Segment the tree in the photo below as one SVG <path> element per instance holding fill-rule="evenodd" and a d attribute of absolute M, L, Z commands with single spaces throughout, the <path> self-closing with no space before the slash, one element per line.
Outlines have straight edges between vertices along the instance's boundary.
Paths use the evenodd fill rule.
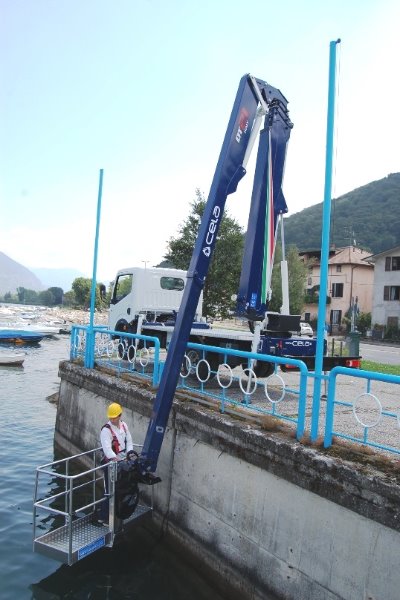
<path fill-rule="evenodd" d="M 300 258 L 296 246 L 291 245 L 288 250 L 286 258 L 288 265 L 289 293 L 290 314 L 297 315 L 302 313 L 304 304 L 304 290 L 307 273 L 307 267 Z M 269 307 L 270 310 L 279 312 L 282 304 L 281 268 L 280 263 L 282 259 L 282 251 L 279 243 L 276 248 L 273 272 L 272 277 L 272 290 L 271 301 Z"/>
<path fill-rule="evenodd" d="M 203 296 L 203 313 L 207 316 L 214 317 L 218 316 L 224 318 L 228 316 L 232 307 L 231 296 L 237 293 L 239 282 L 243 249 L 243 232 L 241 226 L 225 212 L 221 222 L 214 253 L 206 279 Z M 177 268 L 187 270 L 189 266 L 206 203 L 203 193 L 199 189 L 195 189 L 196 198 L 191 204 L 191 212 L 179 230 L 179 235 L 175 238 L 170 238 L 164 258 Z"/>
<path fill-rule="evenodd" d="M 90 306 L 91 298 L 91 293 L 92 279 L 88 278 L 80 277 L 74 280 L 72 284 L 72 290 L 74 294 L 74 299 L 77 305 L 87 308 Z M 102 308 L 102 300 L 100 291 L 105 289 L 104 284 L 100 283 L 96 286 L 95 303 L 95 308 Z M 105 295 L 105 300 L 107 297 Z"/>
<path fill-rule="evenodd" d="M 54 304 L 59 305 L 63 304 L 63 289 L 59 287 L 51 287 L 47 290 L 49 291 L 53 294 L 54 298 Z"/>
<path fill-rule="evenodd" d="M 25 289 L 24 302 L 26 304 L 33 304 L 33 305 L 38 303 L 38 294 L 35 290 Z"/>
<path fill-rule="evenodd" d="M 12 292 L 6 292 L 4 295 L 4 302 L 7 303 L 14 303 L 18 301 L 16 296 L 14 296 L 10 293 Z"/>
<path fill-rule="evenodd" d="M 82 277 L 78 277 L 73 281 L 72 285 L 72 289 L 75 296 L 75 300 L 77 304 L 83 307 L 87 307 L 90 305 L 91 283 L 91 279 Z"/>
<path fill-rule="evenodd" d="M 64 294 L 63 299 L 64 306 L 74 306 L 78 303 L 76 303 L 75 294 L 73 290 L 70 290 Z"/>
<path fill-rule="evenodd" d="M 25 297 L 25 288 L 23 287 L 17 287 L 17 294 L 19 303 L 24 303 Z"/>
<path fill-rule="evenodd" d="M 53 306 L 55 302 L 54 301 L 54 296 L 52 292 L 51 293 L 50 289 L 38 293 L 38 303 L 43 306 Z"/>
<path fill-rule="evenodd" d="M 37 304 L 38 300 L 38 294 L 35 290 L 31 290 L 23 287 L 18 287 L 17 289 L 18 303 L 23 304 Z"/>

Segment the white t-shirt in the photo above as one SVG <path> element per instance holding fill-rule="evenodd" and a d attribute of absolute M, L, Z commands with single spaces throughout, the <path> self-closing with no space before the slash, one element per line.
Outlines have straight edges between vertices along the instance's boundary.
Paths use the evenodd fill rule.
<path fill-rule="evenodd" d="M 119 423 L 119 427 L 112 424 L 111 421 L 107 422 L 108 427 L 104 426 L 101 431 L 100 438 L 101 443 L 104 454 L 107 459 L 111 459 L 117 457 L 121 459 L 125 458 L 126 454 L 133 449 L 133 445 L 131 435 L 125 422 L 121 421 Z M 120 451 L 117 455 L 112 449 L 113 435 L 114 434 L 118 442 Z"/>

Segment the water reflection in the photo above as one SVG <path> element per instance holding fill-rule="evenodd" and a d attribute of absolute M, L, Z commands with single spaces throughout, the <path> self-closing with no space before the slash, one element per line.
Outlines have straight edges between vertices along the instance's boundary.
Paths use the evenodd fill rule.
<path fill-rule="evenodd" d="M 32 593 L 31 600 L 101 600 L 105 599 L 164 600 L 223 600 L 222 596 L 210 587 L 203 577 L 171 549 L 163 536 L 150 521 L 144 525 L 136 525 L 112 549 L 104 548 L 88 556 L 70 567 L 63 565 L 57 568 L 52 574 L 28 586 Z M 58 464 L 53 467 L 54 475 L 44 481 L 43 496 L 53 496 L 65 491 L 60 479 L 55 476 L 59 472 L 64 472 L 64 466 Z M 63 517 L 58 515 L 38 514 L 38 529 L 53 529 L 64 524 Z M 87 504 L 86 489 L 77 491 L 76 498 L 78 505 Z M 63 495 L 51 501 L 51 507 L 63 510 Z M 66 459 L 66 454 L 55 446 L 54 453 L 54 460 Z M 77 464 L 71 462 L 69 474 L 75 474 L 80 470 Z"/>
<path fill-rule="evenodd" d="M 213 590 L 200 574 L 191 568 L 172 552 L 164 537 L 160 536 L 152 526 L 140 527 L 136 529 L 129 540 L 125 539 L 112 549 L 103 549 L 70 567 L 62 566 L 49 576 L 30 586 L 32 593 L 32 600 L 64 600 L 68 599 L 85 600 L 115 599 L 124 600 L 186 600 L 190 599 L 201 600 L 223 600 L 223 597 Z"/>

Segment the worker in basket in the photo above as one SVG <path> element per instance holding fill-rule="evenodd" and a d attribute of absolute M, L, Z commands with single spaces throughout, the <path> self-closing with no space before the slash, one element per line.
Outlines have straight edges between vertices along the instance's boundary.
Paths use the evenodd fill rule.
<path fill-rule="evenodd" d="M 122 413 L 122 406 L 115 402 L 108 406 L 107 411 L 108 422 L 101 428 L 100 438 L 103 454 L 101 464 L 107 464 L 111 461 L 118 461 L 118 473 L 121 473 L 121 477 L 118 476 L 116 490 L 116 515 L 122 518 L 126 518 L 125 516 L 129 511 L 126 506 L 133 508 L 132 513 L 136 506 L 138 498 L 138 493 L 137 484 L 132 481 L 127 485 L 126 479 L 133 479 L 127 476 L 132 469 L 129 463 L 137 456 L 133 449 L 133 444 L 131 435 L 127 424 L 121 419 Z M 104 469 L 104 488 L 106 500 L 101 503 L 99 512 L 97 516 L 97 522 L 107 524 L 109 513 L 109 503 L 108 496 L 109 492 L 108 469 Z M 117 484 L 120 479 L 120 485 Z"/>

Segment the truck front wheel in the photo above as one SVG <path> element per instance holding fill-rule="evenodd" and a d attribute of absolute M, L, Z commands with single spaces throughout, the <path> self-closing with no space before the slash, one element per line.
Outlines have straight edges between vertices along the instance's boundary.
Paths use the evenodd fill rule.
<path fill-rule="evenodd" d="M 200 380 L 210 380 L 214 378 L 218 369 L 219 363 L 219 359 L 217 354 L 207 353 L 203 360 L 202 354 L 193 349 L 187 351 L 183 362 L 181 371 L 184 376 L 192 376 L 196 377 L 196 370 L 197 368 Z M 209 363 L 209 369 L 208 366 L 205 361 Z"/>
<path fill-rule="evenodd" d="M 274 363 L 263 361 L 256 361 L 253 367 L 253 369 L 257 377 L 264 378 L 268 377 L 274 373 L 275 365 Z"/>

